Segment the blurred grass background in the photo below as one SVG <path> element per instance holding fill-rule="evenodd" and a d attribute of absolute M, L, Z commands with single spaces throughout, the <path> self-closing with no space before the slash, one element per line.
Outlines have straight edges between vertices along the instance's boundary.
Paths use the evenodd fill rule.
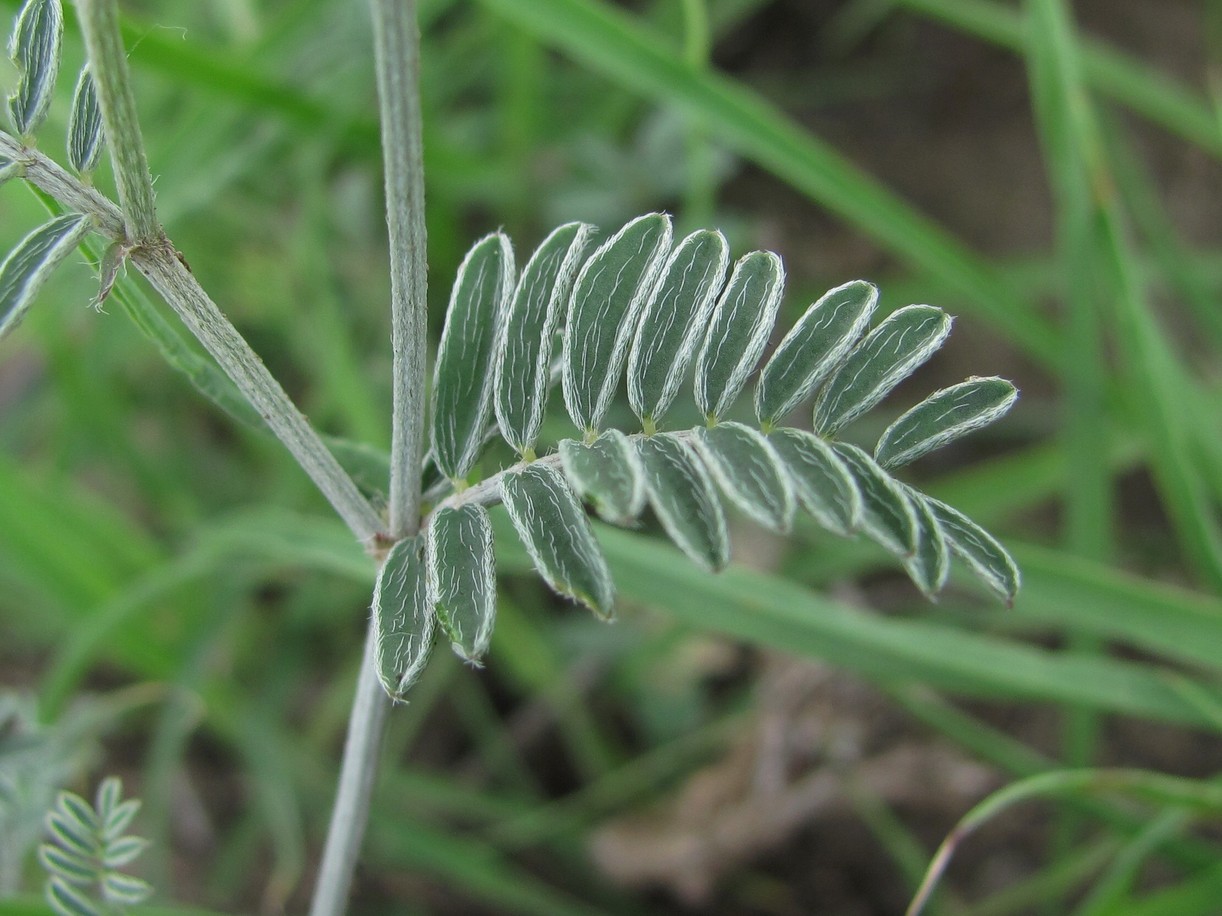
<path fill-rule="evenodd" d="M 723 226 L 736 250 L 777 249 L 790 272 L 783 329 L 824 289 L 860 275 L 881 284 L 885 310 L 925 300 L 960 316 L 951 343 L 877 414 L 882 424 L 934 387 L 974 373 L 1010 376 L 1024 395 L 1004 424 L 915 468 L 922 485 L 993 529 L 1020 559 L 1026 587 L 1012 612 L 994 606 L 966 581 L 930 608 L 881 552 L 803 527 L 784 543 L 738 524 L 733 569 L 709 580 L 649 536 L 599 529 L 622 597 L 621 622 L 609 629 L 562 605 L 532 576 L 512 537 L 499 538 L 502 600 L 489 666 L 474 673 L 441 654 L 393 721 L 352 913 L 898 913 L 940 837 L 977 798 L 1012 779 L 1062 766 L 1138 766 L 1205 779 L 1222 769 L 1222 576 L 1220 428 L 1222 21 L 1210 3 L 1034 0 L 692 0 L 613 4 L 604 0 L 421 0 L 431 319 L 438 332 L 452 274 L 470 240 L 503 225 L 524 255 L 557 222 L 579 218 L 609 229 L 647 209 L 674 211 L 680 227 Z M 137 829 L 157 842 L 142 864 L 164 902 L 234 912 L 302 911 L 327 814 L 368 605 L 373 570 L 275 440 L 215 409 L 172 369 L 114 301 L 96 315 L 87 268 L 65 269 L 0 356 L 0 672 L 78 789 L 113 771 L 146 803 Z M 324 432 L 384 449 L 389 436 L 388 288 L 369 31 L 363 5 L 333 0 L 191 3 L 125 2 L 127 35 L 163 221 L 200 280 Z M 938 913 L 1215 914 L 1222 896 L 1222 831 L 1189 812 L 1081 795 L 1017 810 L 972 839 L 953 865 Z M 45 212 L 35 197 L 13 184 L 0 192 L 0 248 L 9 249 Z M 56 156 L 81 43 L 70 25 L 60 100 L 40 146 Z"/>

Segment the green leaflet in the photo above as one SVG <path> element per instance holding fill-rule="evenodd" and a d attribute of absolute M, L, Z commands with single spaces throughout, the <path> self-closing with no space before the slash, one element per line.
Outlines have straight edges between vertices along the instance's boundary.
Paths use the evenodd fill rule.
<path fill-rule="evenodd" d="M 0 266 L 0 339 L 12 330 L 24 316 L 40 289 L 54 271 L 81 242 L 93 226 L 87 217 L 76 214 L 68 214 L 53 219 L 26 236 Z"/>
<path fill-rule="evenodd" d="M 472 504 L 454 508 L 440 508 L 433 515 L 427 530 L 425 555 L 426 560 L 427 604 L 432 608 L 440 625 L 449 637 L 456 655 L 477 664 L 488 648 L 495 619 L 496 602 L 494 557 L 491 525 L 487 510 L 481 506 Z"/>
<path fill-rule="evenodd" d="M 494 407 L 501 434 L 521 455 L 532 449 L 537 439 L 548 397 L 553 338 L 563 316 L 574 277 L 593 227 L 575 221 L 553 231 L 536 250 L 523 270 L 504 319 L 496 358 Z"/>
<path fill-rule="evenodd" d="M 108 872 L 102 880 L 102 895 L 112 905 L 125 906 L 135 906 L 149 897 L 152 892 L 152 886 L 142 879 L 115 872 Z"/>
<path fill-rule="evenodd" d="M 434 641 L 435 617 L 428 601 L 423 539 L 417 536 L 399 541 L 391 549 L 379 571 L 373 594 L 372 607 L 373 625 L 375 629 L 377 673 L 383 687 L 392 699 L 401 700 L 422 672 L 429 658 Z"/>
<path fill-rule="evenodd" d="M 50 105 L 59 68 L 63 22 L 62 9 L 59 0 L 28 0 L 19 12 L 9 44 L 9 53 L 18 71 L 18 84 L 8 100 L 10 116 L 17 134 L 24 139 L 30 139 L 44 121 Z"/>
<path fill-rule="evenodd" d="M 505 475 L 502 481 L 502 501 L 519 536 L 539 573 L 554 590 L 583 604 L 603 619 L 610 619 L 613 611 L 614 589 L 609 569 L 594 536 L 589 520 L 559 471 L 551 466 L 535 463 Z"/>
<path fill-rule="evenodd" d="M 432 443 L 438 467 L 452 480 L 462 481 L 471 469 L 484 442 L 490 418 L 495 348 L 500 321 L 513 287 L 514 265 L 511 243 L 502 233 L 494 233 L 481 240 L 468 252 L 457 273 L 438 350 L 433 386 Z"/>
<path fill-rule="evenodd" d="M 45 893 L 48 901 L 59 916 L 102 916 L 101 912 L 89 898 L 74 888 L 59 876 L 52 876 L 47 883 Z"/>
<path fill-rule="evenodd" d="M 22 163 L 14 162 L 4 157 L 0 157 L 0 185 L 2 185 L 12 178 L 21 177 L 24 173 L 24 166 Z"/>
<path fill-rule="evenodd" d="M 878 289 L 872 284 L 858 279 L 832 289 L 811 306 L 785 337 L 761 372 L 755 395 L 755 414 L 766 427 L 774 424 L 810 395 L 841 361 L 866 330 L 878 299 Z"/>
<path fill-rule="evenodd" d="M 862 498 L 862 529 L 876 542 L 899 557 L 909 558 L 914 556 L 918 547 L 918 523 L 914 508 L 899 483 L 877 465 L 870 456 L 858 447 L 845 443 L 836 443 L 833 447 L 853 477 Z"/>
<path fill-rule="evenodd" d="M 788 474 L 796 495 L 804 507 L 822 527 L 843 536 L 850 535 L 860 527 L 862 515 L 862 498 L 854 479 L 841 460 L 827 443 L 808 432 L 791 428 L 778 428 L 768 434 L 768 439 Z"/>
<path fill-rule="evenodd" d="M 1017 565 L 1002 545 L 991 535 L 956 509 L 932 497 L 921 495 L 923 499 L 938 522 L 952 551 L 966 562 L 976 575 L 1011 607 L 1021 584 L 1021 576 Z"/>
<path fill-rule="evenodd" d="M 725 567 L 729 560 L 729 541 L 724 512 L 711 481 L 698 461 L 681 440 L 671 434 L 662 433 L 636 440 L 645 473 L 646 491 L 655 513 L 669 536 L 689 557 L 706 571 L 715 572 Z"/>
<path fill-rule="evenodd" d="M 587 435 L 595 433 L 617 389 L 640 313 L 652 289 L 671 241 L 671 220 L 666 214 L 653 213 L 632 220 L 596 250 L 579 272 L 571 298 L 563 340 L 562 388 L 566 407 L 575 424 Z"/>
<path fill-rule="evenodd" d="M 937 392 L 899 417 L 881 436 L 875 450 L 875 460 L 882 466 L 888 468 L 904 465 L 973 431 L 991 423 L 1009 410 L 1018 397 L 1017 388 L 1007 380 L 993 377 L 971 379 Z"/>
<path fill-rule="evenodd" d="M 774 531 L 785 532 L 791 528 L 795 504 L 792 484 L 767 439 L 758 431 L 737 422 L 723 422 L 714 427 L 693 429 L 693 440 L 699 454 L 722 490 L 743 512 L 762 525 Z"/>
<path fill-rule="evenodd" d="M 94 83 L 87 66 L 81 70 L 74 92 L 68 127 L 68 151 L 69 161 L 73 169 L 83 176 L 89 175 L 96 169 L 103 146 L 103 124 Z"/>
<path fill-rule="evenodd" d="M 695 395 L 698 407 L 707 418 L 714 422 L 732 406 L 767 344 L 784 288 L 784 269 L 780 258 L 772 252 L 758 251 L 747 254 L 737 262 L 726 287 L 713 312 L 696 364 Z"/>
<path fill-rule="evenodd" d="M 558 446 L 563 468 L 569 482 L 580 497 L 592 505 L 601 518 L 611 523 L 624 526 L 633 524 L 643 510 L 645 501 L 644 473 L 637 450 L 622 433 L 614 429 L 609 429 L 588 445 L 569 439 L 562 440 Z"/>
<path fill-rule="evenodd" d="M 931 601 L 944 586 L 949 572 L 949 554 L 948 545 L 941 526 L 921 494 L 913 488 L 901 484 L 913 508 L 917 525 L 917 548 L 915 554 L 905 561 L 905 568 L 913 581 Z"/>
<path fill-rule="evenodd" d="M 690 234 L 672 253 L 663 270 L 660 282 L 644 308 L 628 359 L 628 393 L 631 407 L 642 420 L 653 422 L 660 419 L 672 403 L 703 336 L 714 301 L 724 281 L 729 258 L 728 243 L 719 231 L 702 230 Z"/>
<path fill-rule="evenodd" d="M 825 436 L 834 433 L 881 401 L 892 388 L 910 374 L 937 350 L 950 332 L 952 318 L 940 309 L 925 305 L 914 305 L 899 309 L 876 327 L 852 352 L 829 381 L 816 405 L 814 416 L 815 432 Z"/>

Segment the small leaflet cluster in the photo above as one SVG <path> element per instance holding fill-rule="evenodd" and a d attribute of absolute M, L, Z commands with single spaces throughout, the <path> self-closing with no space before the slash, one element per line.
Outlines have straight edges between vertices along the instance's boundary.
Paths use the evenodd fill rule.
<path fill-rule="evenodd" d="M 74 793 L 60 792 L 55 806 L 47 815 L 46 826 L 52 840 L 39 848 L 39 859 L 48 876 L 44 891 L 47 901 L 59 916 L 104 916 L 121 913 L 147 899 L 152 889 L 146 881 L 122 873 L 121 869 L 135 860 L 147 846 L 147 840 L 124 834 L 141 806 L 137 799 L 122 800 L 122 781 L 110 776 L 99 785 L 93 805 Z"/>
<path fill-rule="evenodd" d="M 15 133 L 23 145 L 32 147 L 36 133 L 47 117 L 59 71 L 63 20 L 61 0 L 27 0 L 18 14 L 7 48 L 19 78 L 7 102 L 8 116 Z M 89 217 L 78 214 L 67 214 L 55 217 L 26 236 L 0 265 L 0 340 L 22 320 L 45 282 L 94 228 Z M 69 121 L 67 150 L 70 166 L 88 183 L 98 163 L 103 146 L 102 122 L 93 82 L 85 68 L 77 81 Z M 25 163 L 0 157 L 0 184 L 24 174 Z"/>
<path fill-rule="evenodd" d="M 824 528 L 844 537 L 862 533 L 899 558 L 915 584 L 931 599 L 945 586 L 954 554 L 1007 604 L 1019 589 L 1019 570 L 998 541 L 960 512 L 893 477 L 893 471 L 1001 417 L 1017 399 L 1016 387 L 1002 378 L 973 378 L 935 393 L 887 426 L 871 452 L 837 438 L 840 432 L 875 406 L 940 347 L 951 331 L 951 316 L 931 305 L 907 305 L 874 324 L 879 291 L 870 283 L 855 280 L 829 291 L 808 308 L 760 368 L 783 296 L 785 277 L 781 259 L 769 251 L 749 252 L 732 265 L 723 234 L 703 229 L 674 244 L 670 217 L 658 213 L 637 217 L 588 253 L 593 227 L 578 223 L 563 225 L 546 238 L 517 274 L 511 243 L 501 232 L 474 245 L 457 274 L 435 367 L 431 423 L 433 464 L 449 483 L 418 536 L 394 545 L 379 575 L 373 610 L 379 636 L 379 675 L 390 696 L 401 699 L 425 665 L 436 634 L 445 634 L 461 657 L 476 664 L 487 650 L 496 612 L 490 503 L 501 502 L 537 570 L 552 589 L 610 620 L 615 591 L 585 507 L 610 524 L 634 526 L 648 506 L 672 541 L 698 566 L 715 573 L 731 559 L 723 499 L 767 529 L 787 533 L 799 508 Z M 565 406 L 578 433 L 541 458 L 536 451 L 556 365 Z M 471 479 L 485 445 L 498 434 L 517 452 L 520 461 L 478 482 Z M 662 431 L 668 413 L 686 383 L 705 424 L 692 429 Z M 605 425 L 610 406 L 624 381 L 641 431 L 627 432 Z M 754 424 L 729 419 L 754 375 Z M 783 425 L 805 403 L 810 430 Z"/>

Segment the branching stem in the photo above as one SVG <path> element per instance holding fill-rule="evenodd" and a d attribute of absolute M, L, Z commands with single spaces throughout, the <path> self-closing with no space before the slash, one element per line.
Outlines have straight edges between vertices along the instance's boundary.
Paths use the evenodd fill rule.
<path fill-rule="evenodd" d="M 253 350 L 199 284 L 172 244 L 162 237 L 130 250 L 130 262 L 145 275 L 271 428 L 360 541 L 371 547 L 383 529 L 383 522 Z M 128 245 L 122 213 L 115 204 L 36 151 L 22 146 L 18 141 L 0 131 L 0 155 L 24 164 L 26 180 L 70 210 L 93 217 L 100 231 L 114 241 Z"/>

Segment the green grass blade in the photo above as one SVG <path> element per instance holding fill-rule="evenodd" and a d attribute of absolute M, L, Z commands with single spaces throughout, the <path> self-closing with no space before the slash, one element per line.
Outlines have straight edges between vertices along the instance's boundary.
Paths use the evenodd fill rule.
<path fill-rule="evenodd" d="M 469 473 L 485 440 L 492 409 L 493 374 L 498 328 L 513 289 L 514 267 L 513 252 L 508 238 L 500 233 L 494 233 L 477 242 L 469 251 L 457 273 L 437 354 L 433 390 L 432 421 L 432 447 L 438 465 L 450 480 L 461 481 Z"/>
<path fill-rule="evenodd" d="M 735 422 L 725 422 L 709 428 L 698 428 L 693 431 L 693 439 L 698 453 L 723 492 L 746 515 L 765 527 L 778 532 L 786 532 L 791 528 L 795 506 L 793 487 L 768 439 L 755 429 Z"/>
<path fill-rule="evenodd" d="M 620 431 L 609 429 L 588 445 L 569 439 L 562 440 L 559 445 L 562 467 L 570 483 L 580 498 L 593 505 L 600 518 L 613 524 L 624 526 L 633 524 L 644 509 L 645 499 L 644 471 L 636 448 Z"/>
<path fill-rule="evenodd" d="M 631 220 L 593 253 L 578 275 L 569 306 L 563 341 L 562 389 L 566 406 L 575 424 L 589 439 L 594 437 L 619 386 L 620 379 L 642 308 L 651 292 L 671 242 L 671 221 L 667 215 L 654 213 Z"/>
<path fill-rule="evenodd" d="M 558 469 L 537 463 L 505 475 L 502 480 L 502 501 L 514 527 L 535 564 L 536 569 L 553 590 L 584 605 L 602 619 L 610 619 L 613 613 L 614 589 L 610 572 L 595 539 L 589 520 Z"/>
<path fill-rule="evenodd" d="M 628 367 L 628 393 L 631 407 L 647 426 L 660 420 L 673 401 L 700 343 L 717 295 L 724 281 L 729 257 L 728 243 L 720 232 L 700 229 L 682 241 L 668 259 L 657 287 L 644 309 L 629 356 Z"/>
<path fill-rule="evenodd" d="M 784 289 L 784 269 L 780 258 L 772 252 L 755 251 L 739 259 L 708 323 L 705 338 L 696 360 L 695 397 L 700 411 L 713 423 L 730 410 L 767 345 Z"/>
<path fill-rule="evenodd" d="M 853 281 L 829 291 L 813 304 L 784 338 L 761 372 L 755 395 L 755 408 L 758 419 L 765 428 L 772 426 L 814 392 L 848 353 L 868 327 L 878 299 L 878 290 L 874 285 L 863 281 Z"/>

